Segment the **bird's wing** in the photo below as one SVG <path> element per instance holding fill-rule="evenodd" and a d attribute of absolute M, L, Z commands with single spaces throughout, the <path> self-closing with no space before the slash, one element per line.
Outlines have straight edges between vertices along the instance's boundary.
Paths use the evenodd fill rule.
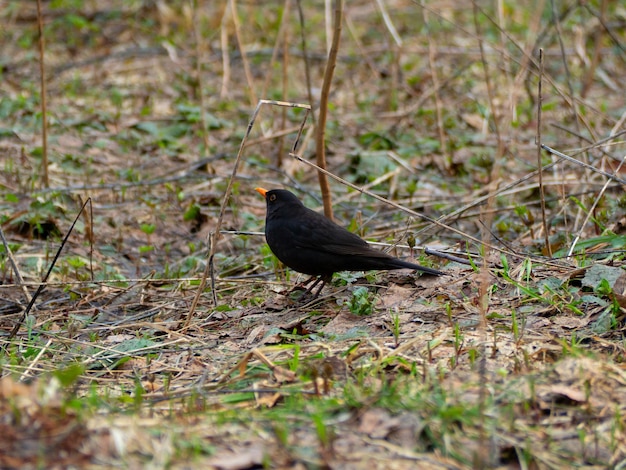
<path fill-rule="evenodd" d="M 314 249 L 321 252 L 340 255 L 360 255 L 367 254 L 376 256 L 376 253 L 380 253 L 382 257 L 385 257 L 384 253 L 373 249 L 362 239 L 356 235 L 331 221 L 324 216 L 313 211 L 309 211 L 310 217 L 300 218 L 289 224 L 291 235 L 295 245 L 299 248 L 306 249 Z"/>

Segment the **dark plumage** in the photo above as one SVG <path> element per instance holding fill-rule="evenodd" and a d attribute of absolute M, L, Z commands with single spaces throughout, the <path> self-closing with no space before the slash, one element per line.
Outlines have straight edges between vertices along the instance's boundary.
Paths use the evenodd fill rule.
<path fill-rule="evenodd" d="M 407 268 L 417 270 L 432 275 L 442 275 L 442 272 L 398 259 L 373 248 L 364 240 L 328 219 L 324 216 L 305 207 L 295 195 L 285 190 L 266 190 L 262 188 L 255 189 L 265 197 L 267 210 L 265 230 L 266 240 L 271 250 L 282 263 L 294 270 L 302 273 L 321 277 L 315 283 L 329 281 L 333 273 L 343 271 L 387 270 Z"/>

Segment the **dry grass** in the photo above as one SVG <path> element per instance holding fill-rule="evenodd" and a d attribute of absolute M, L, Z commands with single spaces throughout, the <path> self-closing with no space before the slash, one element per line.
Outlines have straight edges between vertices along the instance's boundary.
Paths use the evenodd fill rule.
<path fill-rule="evenodd" d="M 43 150 L 35 3 L 2 2 L 0 113 L 1 228 L 15 259 L 14 268 L 3 250 L 0 275 L 0 397 L 0 467 L 255 468 L 625 468 L 626 384 L 624 328 L 625 199 L 624 194 L 625 47 L 624 8 L 609 2 L 574 4 L 552 13 L 551 4 L 459 6 L 456 2 L 419 3 L 398 0 L 347 2 L 342 40 L 331 91 L 326 139 L 327 161 L 331 181 L 336 219 L 369 239 L 389 243 L 399 256 L 414 255 L 448 273 L 440 279 L 417 278 L 402 272 L 343 275 L 315 302 L 301 305 L 280 294 L 300 278 L 277 267 L 262 240 L 264 205 L 253 187 L 289 187 L 313 207 L 321 207 L 316 171 L 289 154 L 304 116 L 300 109 L 263 106 L 243 148 L 241 164 L 233 178 L 235 157 L 259 98 L 312 104 L 316 117 L 331 18 L 318 3 L 302 2 L 307 61 L 304 57 L 297 2 L 273 2 L 261 9 L 252 2 L 101 2 L 73 7 L 43 3 L 48 129 Z M 93 217 L 82 215 L 28 315 L 23 315 L 81 205 L 91 197 Z M 211 250 L 206 241 L 220 219 L 222 236 L 214 247 L 215 277 L 207 289 L 197 291 Z M 297 152 L 310 161 L 315 143 L 313 118 L 308 118 Z M 538 151 L 538 129 L 542 143 L 575 159 L 570 161 Z M 347 188 L 347 182 L 393 202 L 394 207 Z M 538 77 L 542 68 L 542 108 L 538 114 Z M 425 256 L 423 246 L 445 253 L 447 257 Z M 409 235 L 417 239 L 417 249 L 405 247 Z M 369 315 L 355 315 L 360 307 L 374 307 Z M 47 152 L 47 186 L 41 165 Z"/>

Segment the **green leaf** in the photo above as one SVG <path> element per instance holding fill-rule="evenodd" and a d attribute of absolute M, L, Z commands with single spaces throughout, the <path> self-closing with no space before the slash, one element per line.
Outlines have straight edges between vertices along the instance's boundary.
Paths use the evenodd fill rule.
<path fill-rule="evenodd" d="M 624 270 L 620 268 L 596 264 L 586 270 L 585 275 L 582 280 L 582 285 L 594 289 L 598 288 L 603 280 L 607 280 L 609 288 L 613 288 L 619 277 L 624 274 Z"/>
<path fill-rule="evenodd" d="M 60 382 L 63 387 L 68 387 L 75 383 L 78 378 L 84 373 L 85 368 L 82 364 L 78 363 L 74 363 L 69 366 L 65 368 L 54 371 L 53 374 Z"/>

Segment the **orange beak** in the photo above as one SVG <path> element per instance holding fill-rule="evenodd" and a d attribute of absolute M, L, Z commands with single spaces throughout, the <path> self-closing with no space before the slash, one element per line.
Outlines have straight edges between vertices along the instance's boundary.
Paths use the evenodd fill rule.
<path fill-rule="evenodd" d="M 267 194 L 268 190 L 258 187 L 254 189 L 261 194 L 265 199 L 266 196 L 266 192 Z"/>

